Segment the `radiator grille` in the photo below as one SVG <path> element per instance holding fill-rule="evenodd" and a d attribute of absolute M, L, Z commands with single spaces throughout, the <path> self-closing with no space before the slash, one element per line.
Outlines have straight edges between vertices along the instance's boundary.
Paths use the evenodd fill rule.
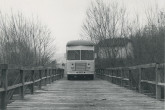
<path fill-rule="evenodd" d="M 86 69 L 86 63 L 76 63 L 75 66 L 75 70 L 78 71 L 85 71 Z"/>

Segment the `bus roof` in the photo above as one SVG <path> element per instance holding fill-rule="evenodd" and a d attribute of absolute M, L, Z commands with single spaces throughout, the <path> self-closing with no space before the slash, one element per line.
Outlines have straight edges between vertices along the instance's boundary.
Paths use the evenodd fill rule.
<path fill-rule="evenodd" d="M 90 41 L 82 40 L 72 40 L 74 41 L 69 41 L 66 46 L 68 47 L 71 46 L 94 46 L 94 43 Z"/>

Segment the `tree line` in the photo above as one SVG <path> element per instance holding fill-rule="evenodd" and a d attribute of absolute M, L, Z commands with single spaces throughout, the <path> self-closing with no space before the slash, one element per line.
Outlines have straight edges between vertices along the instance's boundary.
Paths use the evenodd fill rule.
<path fill-rule="evenodd" d="M 55 47 L 53 44 L 54 40 L 51 35 L 51 33 L 48 27 L 47 26 L 42 24 L 38 19 L 25 17 L 22 13 L 14 13 L 8 14 L 0 12 L 0 63 L 4 63 L 17 65 L 28 66 L 42 66 L 46 65 L 50 63 L 55 52 L 50 50 Z"/>
<path fill-rule="evenodd" d="M 120 58 L 112 57 L 111 53 L 114 53 L 119 50 L 117 50 L 112 48 L 111 51 L 109 49 L 105 48 L 104 50 L 108 57 L 105 59 L 97 58 L 96 61 L 96 66 L 99 67 L 107 67 L 128 66 L 150 63 L 160 63 L 164 62 L 164 55 L 165 49 L 164 51 L 165 35 L 165 11 L 161 10 L 158 9 L 157 5 L 154 7 L 145 10 L 145 22 L 144 20 L 140 20 L 141 16 L 139 14 L 135 14 L 134 19 L 131 19 L 127 10 L 126 7 L 123 6 L 116 2 L 110 2 L 109 4 L 104 2 L 101 0 L 97 0 L 93 2 L 92 2 L 90 7 L 87 9 L 86 14 L 86 18 L 82 26 L 82 31 L 81 33 L 82 39 L 87 39 L 93 41 L 100 48 L 102 44 L 98 42 L 100 42 L 109 39 L 111 39 L 111 43 L 113 43 L 114 39 L 119 38 L 128 39 L 131 41 L 133 49 L 133 56 L 127 55 L 126 58 Z M 104 43 L 103 45 L 107 45 L 108 47 L 108 42 Z M 127 51 L 127 49 L 124 50 Z"/>

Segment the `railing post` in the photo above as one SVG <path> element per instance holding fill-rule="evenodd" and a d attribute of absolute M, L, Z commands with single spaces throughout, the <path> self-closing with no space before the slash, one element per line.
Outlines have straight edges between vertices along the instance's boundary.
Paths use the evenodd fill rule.
<path fill-rule="evenodd" d="M 106 69 L 106 80 L 109 81 L 109 71 L 110 70 Z"/>
<path fill-rule="evenodd" d="M 51 81 L 50 69 L 48 69 L 48 77 L 49 75 L 48 82 L 50 85 Z"/>
<path fill-rule="evenodd" d="M 52 76 L 53 78 L 52 73 L 52 69 L 49 69 L 50 79 L 50 83 L 54 82 L 53 81 Z"/>
<path fill-rule="evenodd" d="M 114 77 L 113 78 L 112 76 L 112 80 L 115 85 L 116 81 Z M 116 71 L 115 70 L 114 68 L 113 72 L 113 76 L 115 76 Z"/>
<path fill-rule="evenodd" d="M 54 69 L 52 69 L 52 82 L 54 82 Z"/>
<path fill-rule="evenodd" d="M 24 89 L 25 89 L 24 86 L 25 79 L 24 80 L 24 76 L 25 78 L 23 70 L 22 68 L 20 71 L 21 80 L 22 86 L 20 88 L 20 94 L 22 101 L 24 98 L 24 94 L 25 96 Z"/>
<path fill-rule="evenodd" d="M 102 70 L 102 78 L 103 80 L 105 76 L 105 72 L 103 68 Z"/>
<path fill-rule="evenodd" d="M 111 83 L 115 82 L 113 80 L 113 75 L 114 71 L 115 70 L 111 69 Z"/>
<path fill-rule="evenodd" d="M 100 69 L 96 72 L 98 72 L 97 75 L 100 79 Z"/>
<path fill-rule="evenodd" d="M 63 72 L 62 75 L 62 79 L 64 76 L 65 71 L 64 68 L 62 72 Z"/>
<path fill-rule="evenodd" d="M 63 77 L 63 73 L 64 73 L 63 69 L 61 69 L 60 76 L 61 76 L 60 79 L 64 78 Z"/>
<path fill-rule="evenodd" d="M 132 89 L 132 79 L 131 74 L 132 76 L 131 72 L 131 69 L 129 69 L 129 88 Z"/>
<path fill-rule="evenodd" d="M 56 69 L 56 80 L 58 80 L 58 69 Z"/>
<path fill-rule="evenodd" d="M 60 69 L 60 80 L 62 77 L 62 69 Z"/>
<path fill-rule="evenodd" d="M 160 75 L 158 71 L 158 64 L 155 65 L 155 69 L 156 81 L 156 99 L 159 99 L 157 100 L 161 99 L 161 88 L 158 84 L 160 80 Z"/>
<path fill-rule="evenodd" d="M 105 75 L 106 75 L 105 79 L 108 80 L 108 71 L 109 70 L 105 69 Z"/>
<path fill-rule="evenodd" d="M 108 69 L 108 81 L 112 82 L 111 81 L 111 69 Z"/>
<path fill-rule="evenodd" d="M 57 79 L 56 80 L 60 79 L 59 78 L 59 69 L 57 69 L 57 74 L 56 72 L 57 76 Z"/>
<path fill-rule="evenodd" d="M 39 85 L 39 89 L 41 89 L 42 83 L 42 71 L 43 70 L 39 69 L 39 80 L 40 78 Z"/>
<path fill-rule="evenodd" d="M 45 69 L 45 78 L 46 76 L 45 81 L 45 85 L 47 85 L 47 69 Z"/>
<path fill-rule="evenodd" d="M 115 79 L 116 76 L 117 78 L 117 73 L 117 69 L 115 69 L 115 74 L 114 74 L 115 77 L 114 77 L 114 80 L 115 84 L 117 84 L 117 79 L 116 77 Z"/>
<path fill-rule="evenodd" d="M 103 75 L 103 79 L 106 80 L 106 75 L 105 77 L 106 73 L 106 70 L 104 69 Z"/>
<path fill-rule="evenodd" d="M 100 69 L 100 77 L 102 80 L 102 69 Z"/>
<path fill-rule="evenodd" d="M 61 77 L 61 69 L 59 69 L 59 80 Z"/>
<path fill-rule="evenodd" d="M 121 70 L 121 77 L 120 75 L 121 79 L 121 86 L 123 86 L 123 69 L 121 68 L 120 72 Z"/>
<path fill-rule="evenodd" d="M 139 93 L 143 92 L 140 90 L 142 89 L 141 86 L 142 74 L 142 68 L 140 66 L 139 71 L 139 80 L 138 89 Z"/>
<path fill-rule="evenodd" d="M 50 71 L 51 77 L 51 84 L 53 81 L 53 69 L 51 67 Z"/>
<path fill-rule="evenodd" d="M 8 101 L 7 98 L 7 94 L 8 80 L 7 78 L 8 74 L 8 65 L 6 64 L 2 64 L 1 63 L 0 68 L 2 71 L 1 75 L 2 73 L 2 88 L 4 88 L 4 90 L 1 94 L 1 108 L 2 110 L 6 110 L 7 105 Z"/>
<path fill-rule="evenodd" d="M 54 69 L 54 81 L 56 81 L 56 75 L 57 71 L 56 73 L 57 69 Z"/>
<path fill-rule="evenodd" d="M 52 69 L 53 78 L 53 82 L 54 82 L 55 76 L 55 71 L 56 70 Z"/>
<path fill-rule="evenodd" d="M 33 83 L 29 86 L 31 86 L 31 94 L 34 94 L 34 74 L 34 70 L 31 70 L 31 75 L 32 81 Z"/>
<path fill-rule="evenodd" d="M 60 78 L 60 69 L 58 69 L 58 81 Z"/>

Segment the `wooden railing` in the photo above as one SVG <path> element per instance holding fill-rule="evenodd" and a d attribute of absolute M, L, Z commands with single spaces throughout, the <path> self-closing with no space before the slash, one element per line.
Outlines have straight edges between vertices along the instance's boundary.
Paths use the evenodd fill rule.
<path fill-rule="evenodd" d="M 150 96 L 160 100 L 164 100 L 165 98 L 165 74 L 164 72 L 165 64 L 161 64 L 151 63 L 153 64 L 148 64 L 135 66 L 129 67 L 119 67 L 115 68 L 97 69 L 96 72 L 96 76 L 103 79 L 107 80 L 111 82 L 130 89 L 135 90 L 139 92 Z"/>
<path fill-rule="evenodd" d="M 44 85 L 45 85 L 59 79 L 63 78 L 64 74 L 64 70 L 62 69 L 42 68 L 44 67 L 32 68 L 12 68 L 12 69 L 7 67 L 9 66 L 6 64 L 0 64 L 0 100 L 1 104 L 0 105 L 0 109 L 5 110 L 7 106 L 8 102 L 9 104 L 10 99 L 12 99 L 15 93 L 20 94 L 20 98 L 23 99 L 24 99 L 24 95 L 29 92 L 29 93 L 33 94 L 36 87 L 38 87 L 38 89 L 41 89 L 41 86 Z M 16 74 L 11 73 L 15 70 L 17 70 L 18 71 L 14 73 Z M 8 72 L 11 71 L 10 73 Z M 13 80 L 12 82 L 10 81 Z M 19 92 L 18 90 L 19 88 Z M 11 79 L 8 79 L 9 78 Z"/>

